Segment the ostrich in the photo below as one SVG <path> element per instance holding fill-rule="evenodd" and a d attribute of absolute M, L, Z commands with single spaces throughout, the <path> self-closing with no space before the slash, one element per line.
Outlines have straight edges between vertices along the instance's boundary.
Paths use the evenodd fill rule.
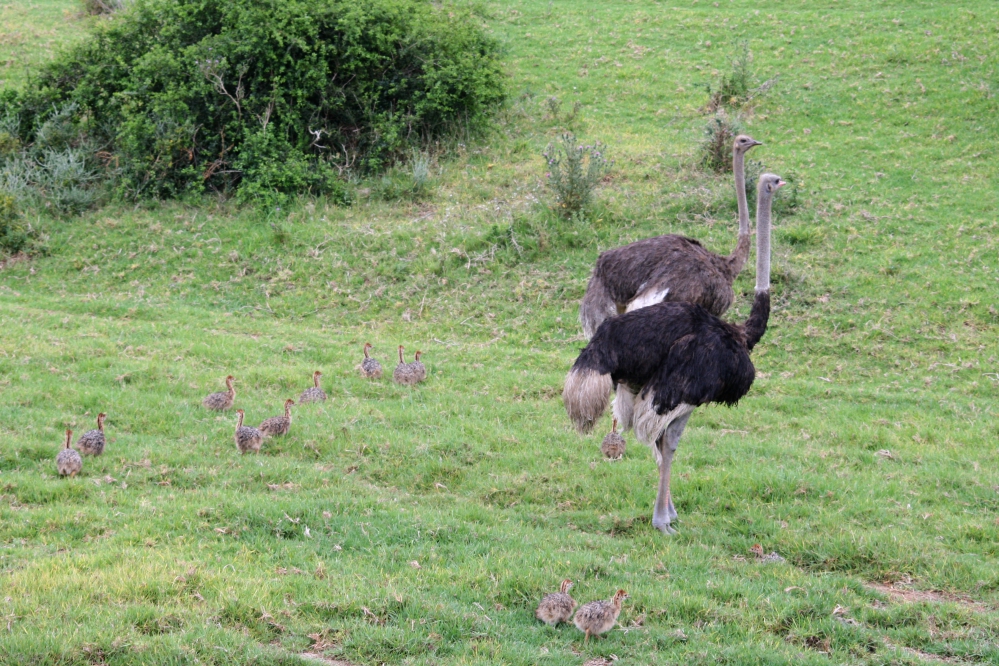
<path fill-rule="evenodd" d="M 624 590 L 618 590 L 611 600 L 589 602 L 580 607 L 574 618 L 574 622 L 577 628 L 585 633 L 584 643 L 588 641 L 590 636 L 598 636 L 611 630 L 616 623 L 621 611 L 622 600 L 630 597 Z"/>
<path fill-rule="evenodd" d="M 562 622 L 567 622 L 572 616 L 573 611 L 578 603 L 570 596 L 569 591 L 573 585 L 572 580 L 566 579 L 561 582 L 559 592 L 547 594 L 541 600 L 535 614 L 536 618 L 551 626 L 555 626 Z"/>
<path fill-rule="evenodd" d="M 319 380 L 322 375 L 321 371 L 317 370 L 313 372 L 313 378 L 314 386 L 306 389 L 301 394 L 299 400 L 300 405 L 301 404 L 326 401 L 327 397 L 326 393 L 321 389 Z"/>
<path fill-rule="evenodd" d="M 743 325 L 726 323 L 701 306 L 689 303 L 664 302 L 607 319 L 578 357 L 565 382 L 563 397 L 568 414 L 579 432 L 589 432 L 605 410 L 614 382 L 623 383 L 639 398 L 627 420 L 622 419 L 615 401 L 615 416 L 623 423 L 633 424 L 637 438 L 654 449 L 661 476 L 652 520 L 653 526 L 667 534 L 675 534 L 670 522 L 677 517 L 670 492 L 670 474 L 672 459 L 689 416 L 697 406 L 713 402 L 735 405 L 749 390 L 756 374 L 749 355 L 766 330 L 770 308 L 770 225 L 772 198 L 784 183 L 777 175 L 763 174 L 758 186 L 756 294 L 750 315 Z"/>
<path fill-rule="evenodd" d="M 104 422 L 106 418 L 106 414 L 102 412 L 97 415 L 97 429 L 85 432 L 79 439 L 76 446 L 77 450 L 83 455 L 91 455 L 98 456 L 102 454 L 105 447 L 106 441 L 104 430 Z"/>
<path fill-rule="evenodd" d="M 82 459 L 79 453 L 75 449 L 71 448 L 72 431 L 67 429 L 64 448 L 60 451 L 56 458 L 56 464 L 58 473 L 62 476 L 68 476 L 73 477 L 82 470 Z"/>
<path fill-rule="evenodd" d="M 763 143 L 745 135 L 735 137 L 733 148 L 733 169 L 735 178 L 739 223 L 738 241 L 734 252 L 728 256 L 721 256 L 708 251 L 695 240 L 672 234 L 644 239 L 628 245 L 603 252 L 598 259 L 580 306 L 580 318 L 585 336 L 591 339 L 603 320 L 611 316 L 651 305 L 664 300 L 696 303 L 715 315 L 722 315 L 734 301 L 732 284 L 748 259 L 750 248 L 749 214 L 745 186 L 744 156 L 750 149 Z"/>
<path fill-rule="evenodd" d="M 236 392 L 233 385 L 234 381 L 234 376 L 228 375 L 225 380 L 227 391 L 223 392 L 212 393 L 204 398 L 202 403 L 205 408 L 216 411 L 224 411 L 230 409 L 233 405 Z"/>

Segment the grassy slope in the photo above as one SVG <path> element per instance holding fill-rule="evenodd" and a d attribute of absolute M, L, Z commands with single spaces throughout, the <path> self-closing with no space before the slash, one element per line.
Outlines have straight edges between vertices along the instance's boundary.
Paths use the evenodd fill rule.
<path fill-rule="evenodd" d="M 623 663 L 919 663 L 921 652 L 999 664 L 997 470 L 996 205 L 996 48 L 999 11 L 992 2 L 871 4 L 867 2 L 686 4 L 487 2 L 487 26 L 507 45 L 513 103 L 494 136 L 448 163 L 428 204 L 362 202 L 349 210 L 303 205 L 278 224 L 211 205 L 110 208 L 68 223 L 46 222 L 52 256 L 0 271 L 0 618 L 0 661 L 23 663 L 290 663 L 312 643 L 358 663 L 580 663 L 591 656 L 616 654 Z M 695 84 L 716 78 L 739 39 L 750 39 L 760 79 L 780 74 L 780 83 L 746 120 L 751 134 L 767 143 L 752 156 L 802 182 L 803 210 L 777 221 L 777 309 L 754 357 L 761 377 L 739 407 L 699 409 L 680 446 L 675 483 L 682 536 L 666 540 L 649 526 L 655 474 L 650 454 L 634 442 L 621 463 L 600 462 L 597 435 L 582 441 L 570 431 L 557 393 L 580 342 L 575 308 L 598 250 L 659 232 L 680 231 L 725 252 L 734 244 L 734 205 L 728 183 L 691 170 L 705 94 Z M 538 210 L 540 150 L 560 128 L 544 111 L 549 94 L 584 106 L 571 125 L 583 138 L 605 140 L 618 164 L 591 226 L 558 225 Z M 302 390 L 314 368 L 323 368 L 330 403 L 297 409 L 293 434 L 256 457 L 239 458 L 231 441 L 232 418 L 206 414 L 197 402 L 231 371 L 251 421 L 277 413 L 281 400 Z M 576 580 L 575 597 L 587 600 L 629 589 L 622 630 L 585 648 L 575 630 L 539 627 L 532 606 L 564 576 Z M 352 369 L 368 339 L 387 366 L 396 343 L 424 349 L 432 378 L 416 391 L 360 380 Z M 62 428 L 87 429 L 98 409 L 108 411 L 109 451 L 71 482 L 54 478 L 53 461 Z M 984 603 L 889 603 L 864 582 L 900 580 Z M 786 556 L 789 565 L 763 566 L 740 559 L 757 542 Z M 731 319 L 745 316 L 753 271 L 746 272 Z M 46 58 L 40 43 L 16 54 L 19 64 Z"/>

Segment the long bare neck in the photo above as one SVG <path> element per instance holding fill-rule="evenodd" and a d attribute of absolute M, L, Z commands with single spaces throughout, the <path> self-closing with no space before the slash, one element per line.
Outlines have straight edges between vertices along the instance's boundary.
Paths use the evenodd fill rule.
<path fill-rule="evenodd" d="M 97 426 L 99 431 L 103 433 L 103 429 L 104 419 L 99 417 L 97 421 Z"/>
<path fill-rule="evenodd" d="M 320 386 L 320 379 L 319 375 L 314 375 L 314 386 L 317 388 L 321 387 Z"/>
<path fill-rule="evenodd" d="M 748 258 L 751 248 L 749 222 L 749 213 L 745 185 L 744 152 L 733 150 L 733 168 L 737 199 L 739 230 L 736 248 L 729 257 L 729 263 L 734 277 L 742 270 Z"/>
<path fill-rule="evenodd" d="M 765 333 L 768 323 L 771 305 L 770 301 L 771 217 L 772 193 L 764 193 L 762 189 L 758 193 L 757 224 L 757 268 L 756 291 L 753 305 L 749 317 L 743 327 L 745 332 L 746 344 L 747 349 L 751 351 Z"/>
<path fill-rule="evenodd" d="M 364 358 L 366 359 L 369 358 L 369 349 L 366 345 L 363 349 Z"/>
<path fill-rule="evenodd" d="M 773 194 L 760 191 L 758 195 L 757 218 L 757 261 L 756 292 L 769 291 L 770 287 L 771 245 L 771 214 Z"/>
<path fill-rule="evenodd" d="M 227 392 L 230 396 L 234 397 L 235 396 L 235 392 L 234 385 L 230 380 L 228 383 L 227 381 Z"/>
<path fill-rule="evenodd" d="M 401 348 L 399 348 L 399 362 L 400 364 L 404 363 L 403 353 L 403 349 Z"/>
<path fill-rule="evenodd" d="M 236 424 L 237 431 L 241 426 L 242 428 L 244 418 L 244 414 L 240 412 L 240 413 L 237 414 L 237 426 Z"/>
<path fill-rule="evenodd" d="M 285 417 L 289 419 L 291 418 L 291 415 L 290 410 L 291 404 L 286 402 L 285 407 Z"/>
<path fill-rule="evenodd" d="M 71 447 L 71 440 L 72 434 L 71 432 L 67 432 L 66 436 L 66 440 L 64 448 L 66 449 L 70 449 Z"/>

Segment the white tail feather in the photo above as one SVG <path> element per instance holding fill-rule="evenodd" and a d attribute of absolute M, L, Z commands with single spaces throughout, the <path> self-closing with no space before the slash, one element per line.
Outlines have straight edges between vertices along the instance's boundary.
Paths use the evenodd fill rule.
<path fill-rule="evenodd" d="M 615 396 L 613 403 L 613 415 L 617 420 L 622 432 L 626 432 L 633 427 L 633 419 L 635 395 L 627 386 L 620 383 L 617 386 Z"/>
<path fill-rule="evenodd" d="M 583 434 L 590 432 L 598 419 L 602 416 L 608 405 L 610 393 L 613 387 L 613 383 L 609 374 L 601 374 L 593 370 L 585 369 L 580 370 L 572 369 L 567 376 L 563 391 L 563 399 L 566 410 L 576 429 Z"/>
<path fill-rule="evenodd" d="M 656 444 L 667 428 L 673 421 L 692 412 L 696 407 L 686 403 L 682 403 L 665 414 L 658 414 L 653 405 L 653 391 L 648 390 L 645 396 L 635 402 L 633 422 L 634 431 L 637 439 L 652 448 L 657 458 L 657 464 L 661 463 L 659 450 Z"/>
<path fill-rule="evenodd" d="M 628 303 L 626 310 L 628 312 L 660 303 L 666 298 L 670 290 L 669 287 L 661 290 L 651 290 L 641 293 L 634 299 Z"/>

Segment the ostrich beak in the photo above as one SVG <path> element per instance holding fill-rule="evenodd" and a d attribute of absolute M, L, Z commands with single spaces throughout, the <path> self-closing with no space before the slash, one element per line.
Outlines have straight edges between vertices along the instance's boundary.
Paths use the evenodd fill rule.
<path fill-rule="evenodd" d="M 779 180 L 777 184 L 778 189 L 779 188 L 785 186 L 787 183 L 785 181 L 781 180 Z"/>
<path fill-rule="evenodd" d="M 763 142 L 759 141 L 758 141 L 754 139 L 752 145 L 753 146 L 757 146 L 764 145 Z"/>

